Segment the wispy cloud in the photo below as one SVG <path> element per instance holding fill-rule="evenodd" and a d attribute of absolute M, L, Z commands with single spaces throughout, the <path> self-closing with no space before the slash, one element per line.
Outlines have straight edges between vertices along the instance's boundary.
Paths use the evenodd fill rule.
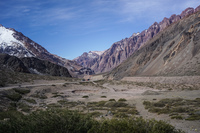
<path fill-rule="evenodd" d="M 189 0 L 191 1 L 184 0 L 180 2 L 181 1 L 167 0 L 150 0 L 152 1 L 146 0 L 117 0 L 113 1 L 109 0 L 99 0 L 95 2 L 94 2 L 98 8 L 97 9 L 102 12 L 113 13 L 113 14 L 118 16 L 118 22 L 133 22 L 137 20 L 139 18 L 145 18 L 149 19 L 156 20 L 156 17 L 159 20 L 165 17 L 169 17 L 169 15 L 175 13 L 179 13 L 183 10 L 188 7 L 197 7 L 195 6 L 199 5 L 199 1 L 195 0 Z"/>
<path fill-rule="evenodd" d="M 48 3 L 44 2 L 42 2 L 35 0 L 31 0 L 28 2 L 24 0 L 18 0 L 14 1 L 12 0 L 8 0 L 6 4 L 6 1 L 5 4 L 1 4 L 1 7 L 0 12 L 1 10 L 0 18 L 3 19 L 12 19 L 14 18 L 23 20 L 27 21 L 31 24 L 39 25 L 41 26 L 46 24 L 55 23 L 55 22 L 58 23 L 61 21 L 71 20 L 72 19 L 76 17 L 78 12 L 75 8 L 71 7 L 66 7 L 61 3 L 55 3 L 55 1 L 53 0 L 48 1 Z"/>
<path fill-rule="evenodd" d="M 150 0 L 152 1 L 146 0 L 114 0 L 116 1 L 110 0 L 78 0 L 74 1 L 68 0 L 50 0 L 46 1 L 36 0 L 7 0 L 0 2 L 0 13 L 1 11 L 0 18 L 3 19 L 13 19 L 20 22 L 24 21 L 31 26 L 57 25 L 63 24 L 68 25 L 72 28 L 85 30 L 96 27 L 97 31 L 99 31 L 102 29 L 108 29 L 103 26 L 108 25 L 112 25 L 115 23 L 119 23 L 134 22 L 140 19 L 149 19 L 153 21 L 158 21 L 165 17 L 169 17 L 169 15 L 177 12 L 177 10 L 180 12 L 185 8 L 189 6 L 195 7 L 200 3 L 195 0 L 189 0 L 191 1 L 184 0 L 179 2 L 172 0 Z"/>

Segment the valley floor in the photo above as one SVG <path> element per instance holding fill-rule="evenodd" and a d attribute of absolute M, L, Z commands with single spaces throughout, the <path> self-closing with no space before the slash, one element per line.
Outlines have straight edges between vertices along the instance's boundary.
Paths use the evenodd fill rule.
<path fill-rule="evenodd" d="M 177 128 L 182 130 L 188 133 L 196 133 L 200 132 L 200 119 L 194 120 L 186 120 L 190 115 L 188 111 L 166 112 L 164 113 L 160 112 L 148 111 L 144 104 L 144 101 L 148 101 L 150 103 L 155 103 L 161 100 L 165 99 L 169 100 L 173 99 L 174 100 L 179 99 L 179 101 L 186 103 L 180 108 L 188 108 L 192 109 L 193 113 L 197 112 L 197 116 L 200 117 L 200 102 L 193 105 L 189 105 L 185 102 L 191 100 L 197 100 L 194 102 L 198 102 L 200 95 L 200 85 L 198 81 L 200 78 L 198 77 L 193 77 L 181 79 L 172 77 L 171 80 L 173 82 L 163 82 L 164 80 L 157 82 L 148 82 L 143 76 L 142 80 L 134 80 L 130 78 L 126 78 L 121 81 L 107 81 L 103 80 L 86 82 L 74 81 L 57 80 L 53 81 L 42 81 L 38 80 L 31 83 L 26 83 L 24 84 L 0 88 L 0 98 L 2 98 L 4 93 L 10 94 L 5 91 L 13 90 L 13 88 L 26 89 L 30 90 L 30 92 L 22 95 L 22 98 L 18 101 L 18 105 L 24 105 L 23 107 L 18 106 L 17 109 L 25 113 L 25 114 L 35 110 L 41 109 L 44 110 L 48 108 L 65 108 L 77 110 L 87 113 L 93 113 L 96 119 L 118 117 L 122 117 L 141 116 L 146 119 L 151 119 L 162 120 L 166 121 Z M 9 103 L 0 106 L 5 109 L 7 105 L 13 101 L 1 101 Z M 173 115 L 177 116 L 181 116 L 181 119 L 171 119 Z M 174 102 L 174 105 L 168 107 L 174 109 L 177 107 Z M 30 107 L 30 110 L 23 109 L 24 106 Z M 158 109 L 164 109 L 167 105 L 164 106 L 158 106 L 156 107 L 163 107 Z M 164 81 L 170 81 L 169 77 L 168 79 Z M 174 79 L 178 79 L 177 80 L 176 84 Z M 197 80 L 191 80 L 192 78 Z M 118 102 L 118 105 L 114 104 Z M 148 79 L 150 77 L 145 77 Z"/>

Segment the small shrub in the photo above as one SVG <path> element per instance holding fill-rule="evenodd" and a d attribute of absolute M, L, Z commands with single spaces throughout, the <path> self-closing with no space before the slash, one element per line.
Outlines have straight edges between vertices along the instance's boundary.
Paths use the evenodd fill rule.
<path fill-rule="evenodd" d="M 52 104 L 48 104 L 47 107 L 50 108 L 61 108 L 62 106 L 58 104 L 54 103 L 50 103 Z"/>
<path fill-rule="evenodd" d="M 134 115 L 138 115 L 140 113 L 135 109 L 137 108 L 132 108 L 128 110 L 127 113 L 130 114 Z"/>
<path fill-rule="evenodd" d="M 118 112 L 114 114 L 114 117 L 121 118 L 127 118 L 128 117 L 127 113 L 122 112 Z"/>
<path fill-rule="evenodd" d="M 52 97 L 52 98 L 61 97 L 63 95 L 57 94 L 53 96 Z"/>
<path fill-rule="evenodd" d="M 16 90 L 14 91 L 16 92 L 23 95 L 31 92 L 30 91 L 30 90 L 26 88 L 15 88 L 12 90 Z"/>
<path fill-rule="evenodd" d="M 64 85 L 63 83 L 63 87 L 66 87 L 65 83 Z"/>
<path fill-rule="evenodd" d="M 29 99 L 31 98 L 27 99 L 23 99 L 29 103 L 33 104 L 37 104 L 37 102 L 33 99 Z"/>
<path fill-rule="evenodd" d="M 13 93 L 11 94 L 7 94 L 6 97 L 13 101 L 18 101 L 23 97 L 18 93 Z"/>
<path fill-rule="evenodd" d="M 101 98 L 108 98 L 105 96 L 101 96 Z"/>
<path fill-rule="evenodd" d="M 26 112 L 27 112 L 27 113 L 31 111 L 31 106 L 28 105 L 24 103 L 19 103 L 18 106 L 20 110 L 21 108 L 21 111 Z"/>
<path fill-rule="evenodd" d="M 91 116 L 94 117 L 100 117 L 98 116 L 102 115 L 102 113 L 96 111 L 88 114 Z"/>
<path fill-rule="evenodd" d="M 165 105 L 165 104 L 161 102 L 158 102 L 153 104 L 155 107 L 164 107 Z"/>
<path fill-rule="evenodd" d="M 0 120 L 4 120 L 6 118 L 20 118 L 24 115 L 20 112 L 15 110 L 8 110 L 10 111 L 0 112 Z M 0 121 L 0 126 L 2 124 Z M 0 128 L 0 130 L 1 130 L 1 129 Z"/>
<path fill-rule="evenodd" d="M 107 107 L 124 107 L 128 106 L 128 104 L 123 102 L 114 102 L 110 101 L 112 102 L 108 102 L 104 105 Z"/>
<path fill-rule="evenodd" d="M 172 116 L 171 119 L 177 119 L 182 120 L 183 118 L 183 117 L 179 115 L 174 115 L 176 116 Z"/>
<path fill-rule="evenodd" d="M 109 99 L 109 101 L 117 101 L 114 99 Z"/>
<path fill-rule="evenodd" d="M 149 109 L 152 105 L 150 101 L 143 101 L 143 105 L 145 105 L 145 109 Z"/>
<path fill-rule="evenodd" d="M 128 112 L 129 108 L 120 108 L 116 111 L 121 112 Z"/>
<path fill-rule="evenodd" d="M 176 107 L 178 108 L 174 108 L 173 107 L 172 112 L 182 113 L 184 113 L 188 112 L 188 108 L 180 107 Z"/>
<path fill-rule="evenodd" d="M 81 98 L 88 98 L 90 97 L 86 95 Z"/>
<path fill-rule="evenodd" d="M 199 120 L 200 120 L 200 115 L 194 114 L 193 114 L 189 116 L 186 120 L 190 121 Z"/>
<path fill-rule="evenodd" d="M 117 101 L 122 102 L 128 101 L 126 100 L 127 99 L 121 98 Z"/>
<path fill-rule="evenodd" d="M 42 99 L 47 99 L 48 97 L 46 95 L 42 94 L 32 94 L 31 97 Z"/>

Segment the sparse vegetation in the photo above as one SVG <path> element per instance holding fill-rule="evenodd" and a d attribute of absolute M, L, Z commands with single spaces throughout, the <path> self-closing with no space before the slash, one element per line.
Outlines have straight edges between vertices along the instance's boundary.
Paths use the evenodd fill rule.
<path fill-rule="evenodd" d="M 109 99 L 109 101 L 117 101 L 114 99 Z"/>
<path fill-rule="evenodd" d="M 182 120 L 184 118 L 180 115 L 174 115 L 176 116 L 172 116 L 171 119 L 177 119 Z"/>
<path fill-rule="evenodd" d="M 28 98 L 29 99 L 23 99 L 27 102 L 33 104 L 37 104 L 36 100 Z"/>
<path fill-rule="evenodd" d="M 31 106 L 30 106 L 25 103 L 21 103 L 23 102 L 19 103 L 18 104 L 18 108 L 23 112 L 30 112 L 31 110 Z"/>
<path fill-rule="evenodd" d="M 47 99 L 48 97 L 46 95 L 42 94 L 32 94 L 31 97 L 42 99 Z"/>
<path fill-rule="evenodd" d="M 30 91 L 30 90 L 26 88 L 14 88 L 13 90 L 18 93 L 23 95 L 31 92 Z"/>
<path fill-rule="evenodd" d="M 126 100 L 127 99 L 121 98 L 117 101 L 122 102 L 128 101 Z"/>
<path fill-rule="evenodd" d="M 34 80 L 59 80 L 72 81 L 76 81 L 79 79 L 64 77 L 51 76 L 47 75 L 38 75 L 34 74 L 24 73 L 9 71 L 5 70 L 5 71 L 0 70 L 0 75 L 4 75 L 2 76 L 0 76 L 0 86 L 4 87 L 5 86 L 8 84 L 13 84 L 27 82 L 32 82 Z"/>
<path fill-rule="evenodd" d="M 25 132 L 36 133 L 34 132 L 41 133 L 59 132 L 82 133 L 91 133 L 96 132 L 94 133 L 113 132 L 117 133 L 126 132 L 138 132 L 167 133 L 181 133 L 181 131 L 176 129 L 172 126 L 163 121 L 149 120 L 145 120 L 140 117 L 141 118 L 133 118 L 104 120 L 98 121 L 95 120 L 90 117 L 92 115 L 100 115 L 100 113 L 96 112 L 93 113 L 88 115 L 81 114 L 76 111 L 72 111 L 60 109 L 53 109 L 49 110 L 43 111 L 38 111 L 34 112 L 29 115 L 24 115 L 21 113 L 16 111 L 6 112 L 0 112 L 0 119 L 5 121 L 1 122 L 0 123 L 0 132 L 12 132 L 21 133 Z"/>
<path fill-rule="evenodd" d="M 6 97 L 13 101 L 19 101 L 22 97 L 22 95 L 18 93 L 14 92 L 15 93 L 7 94 Z"/>
<path fill-rule="evenodd" d="M 55 103 L 50 103 L 52 104 L 48 104 L 47 107 L 50 108 L 57 108 L 55 109 L 60 108 L 63 107 L 59 104 Z"/>
<path fill-rule="evenodd" d="M 200 102 L 199 98 L 197 98 L 194 100 L 190 100 L 178 98 L 175 99 L 163 99 L 157 102 L 144 101 L 143 104 L 145 105 L 145 109 L 148 109 L 149 112 L 160 114 L 168 114 L 170 115 L 172 119 L 178 119 L 195 120 L 200 120 L 200 113 L 194 113 L 197 112 L 200 110 Z M 187 116 L 185 117 L 179 114 L 184 114 Z"/>
<path fill-rule="evenodd" d="M 102 131 L 113 132 L 117 132 L 121 130 L 116 130 L 117 126 L 114 124 L 122 124 L 126 123 L 124 126 L 128 124 L 127 128 L 132 128 L 137 132 L 144 131 L 139 129 L 141 121 L 136 120 L 139 114 L 136 107 L 134 106 L 139 104 L 137 100 L 131 99 L 131 95 L 128 97 L 124 96 L 136 88 L 132 86 L 140 87 L 139 85 L 147 87 L 151 87 L 155 89 L 166 89 L 162 91 L 155 90 L 148 88 L 148 90 L 159 93 L 158 96 L 155 92 L 150 96 L 145 97 L 141 91 L 143 99 L 150 99 L 152 100 L 142 102 L 144 103 L 146 109 L 150 112 L 160 114 L 168 114 L 169 116 L 167 120 L 170 118 L 172 119 L 193 121 L 200 120 L 200 97 L 193 100 L 182 99 L 185 97 L 180 95 L 181 98 L 173 98 L 171 99 L 167 98 L 159 100 L 162 95 L 166 92 L 170 94 L 173 92 L 169 92 L 169 88 L 173 88 L 170 91 L 182 90 L 182 88 L 189 90 L 193 90 L 195 88 L 195 84 L 190 87 L 187 87 L 191 85 L 171 85 L 166 84 L 152 83 L 149 85 L 146 83 L 141 83 L 118 81 L 103 81 L 88 82 L 84 83 L 67 83 L 63 85 L 56 85 L 56 87 L 53 87 L 53 82 L 46 86 L 23 88 L 17 88 L 4 91 L 0 96 L 4 98 L 9 102 L 0 107 L 0 118 L 3 117 L 0 121 L 0 128 L 1 126 L 2 122 L 11 125 L 9 122 L 11 117 L 14 117 L 19 120 L 24 121 L 27 119 L 32 120 L 28 118 L 28 117 L 35 113 L 43 112 L 44 115 L 48 111 L 50 112 L 54 110 L 59 110 L 57 116 L 49 116 L 52 121 L 60 118 L 60 113 L 64 113 L 62 111 L 76 112 L 81 116 L 81 120 L 84 117 L 88 117 L 93 122 L 92 125 L 86 132 L 94 132 L 93 128 L 108 128 L 106 129 L 99 129 L 96 131 L 97 133 Z M 117 95 L 110 95 L 109 88 L 114 88 Z M 137 128 L 135 124 L 129 123 L 130 119 L 139 122 Z M 109 127 L 104 127 L 103 124 L 104 122 L 110 123 Z M 153 120 L 144 120 L 147 125 L 145 126 L 148 128 L 149 121 L 155 121 Z M 108 88 L 105 90 L 100 89 L 101 85 Z M 65 118 L 61 118 L 61 126 L 66 120 L 62 120 Z M 17 115 L 16 116 L 9 116 L 9 112 Z M 65 126 L 71 125 L 65 123 L 62 128 L 65 129 Z M 178 97 L 180 96 L 175 93 L 173 97 Z M 50 122 L 49 126 L 51 126 L 51 121 L 45 120 L 47 123 Z M 72 118 L 76 123 L 78 118 Z M 3 111 L 7 111 L 8 113 L 4 115 Z M 114 122 L 113 119 L 119 121 L 123 122 Z M 78 127 L 82 128 L 83 123 Z M 21 132 L 21 127 L 17 127 Z M 100 99 L 103 101 L 95 101 Z M 40 132 L 39 128 L 36 132 Z M 29 132 L 33 131 L 30 128 Z M 128 129 L 124 132 L 129 132 Z M 151 127 L 147 130 L 150 131 Z M 42 131 L 45 132 L 46 128 Z M 85 121 L 86 124 L 89 121 Z M 120 128 L 121 125 L 117 125 Z M 152 131 L 156 131 L 153 128 Z M 120 90 L 123 94 L 122 96 Z M 142 113 L 139 115 L 144 115 Z M 72 117 L 67 117 L 70 119 Z M 24 116 L 23 114 L 28 115 Z M 47 118 L 42 116 L 40 117 Z M 110 96 L 111 100 L 108 96 Z M 38 124 L 32 123 L 36 125 Z M 72 111 L 77 110 L 79 111 Z M 106 120 L 111 119 L 113 120 Z M 32 124 L 31 122 L 28 123 Z"/>

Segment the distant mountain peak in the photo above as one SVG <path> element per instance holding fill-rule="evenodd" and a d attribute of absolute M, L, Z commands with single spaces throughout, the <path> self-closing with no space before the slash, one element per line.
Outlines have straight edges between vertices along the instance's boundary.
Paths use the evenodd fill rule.
<path fill-rule="evenodd" d="M 64 67 L 68 69 L 70 73 L 73 77 L 82 76 L 83 76 L 84 73 L 86 74 L 94 74 L 94 72 L 90 69 L 88 69 L 84 68 L 76 63 L 76 62 L 68 60 L 53 54 L 49 53 L 45 48 L 33 41 L 29 38 L 24 35 L 20 32 L 19 32 L 14 29 L 10 28 L 6 28 L 2 25 L 0 25 L 0 53 L 4 53 L 9 55 L 19 57 L 17 58 L 30 57 L 34 57 L 42 60 L 46 60 Z M 85 70 L 84 72 L 83 74 L 83 69 Z"/>
<path fill-rule="evenodd" d="M 88 51 L 90 52 L 85 52 L 80 56 L 74 59 L 73 60 L 77 62 L 79 64 L 84 67 L 91 67 L 99 57 L 100 56 L 106 51 Z"/>

